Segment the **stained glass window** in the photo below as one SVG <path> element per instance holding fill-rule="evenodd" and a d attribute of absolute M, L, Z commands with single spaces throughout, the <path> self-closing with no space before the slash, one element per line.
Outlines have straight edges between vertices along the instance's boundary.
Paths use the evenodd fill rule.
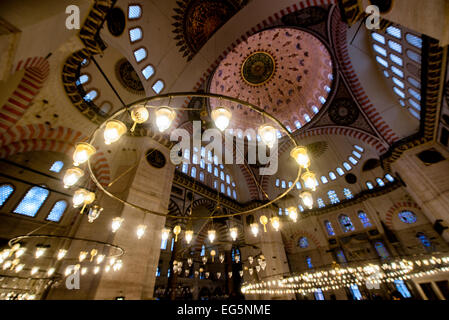
<path fill-rule="evenodd" d="M 382 187 L 385 186 L 385 185 L 384 181 L 380 178 L 376 178 L 376 183 L 377 181 L 378 186 Z"/>
<path fill-rule="evenodd" d="M 200 256 L 205 256 L 205 245 L 202 245 L 201 250 Z"/>
<path fill-rule="evenodd" d="M 175 239 L 173 238 L 172 237 L 171 246 L 170 250 L 173 251 L 174 247 Z"/>
<path fill-rule="evenodd" d="M 352 151 L 352 154 L 359 159 L 361 159 L 361 157 L 362 157 L 360 153 L 356 151 Z"/>
<path fill-rule="evenodd" d="M 337 261 L 340 263 L 346 263 L 347 261 L 347 260 L 344 254 L 343 250 L 339 249 L 341 250 L 337 250 L 336 253 Z"/>
<path fill-rule="evenodd" d="M 385 44 L 385 37 L 377 33 L 372 32 L 374 33 L 372 33 L 372 38 L 376 41 L 381 42 L 379 43 Z"/>
<path fill-rule="evenodd" d="M 299 181 L 296 183 L 296 187 L 298 190 L 302 188 L 301 183 Z"/>
<path fill-rule="evenodd" d="M 366 186 L 369 188 L 367 189 L 371 189 L 370 190 L 374 188 L 373 184 L 371 182 L 367 181 L 366 184 Z"/>
<path fill-rule="evenodd" d="M 300 129 L 301 128 L 301 124 L 297 119 L 294 123 L 297 129 Z"/>
<path fill-rule="evenodd" d="M 276 179 L 275 186 L 278 187 L 280 186 L 280 179 Z"/>
<path fill-rule="evenodd" d="M 304 114 L 304 119 L 306 122 L 310 122 L 311 120 L 310 116 L 308 114 Z"/>
<path fill-rule="evenodd" d="M 191 170 L 191 176 L 194 178 L 196 178 L 196 167 L 192 167 Z"/>
<path fill-rule="evenodd" d="M 339 168 L 336 168 L 337 173 L 341 176 L 344 175 L 344 172 L 342 168 L 338 167 Z"/>
<path fill-rule="evenodd" d="M 334 172 L 329 172 L 329 176 L 331 180 L 336 180 L 336 176 Z"/>
<path fill-rule="evenodd" d="M 404 298 L 410 298 L 412 297 L 410 292 L 405 284 L 403 280 L 397 279 L 399 280 L 394 280 L 395 285 L 397 289 L 401 294 Z"/>
<path fill-rule="evenodd" d="M 343 191 L 343 193 L 346 199 L 352 199 L 353 197 L 353 195 L 350 189 L 348 188 L 344 188 Z"/>
<path fill-rule="evenodd" d="M 304 212 L 304 209 L 302 205 L 298 205 L 298 209 L 299 207 L 300 212 Z"/>
<path fill-rule="evenodd" d="M 0 207 L 2 207 L 12 194 L 14 192 L 14 188 L 12 185 L 8 184 L 4 184 L 0 186 Z"/>
<path fill-rule="evenodd" d="M 385 259 L 389 257 L 389 254 L 383 243 L 379 241 L 377 241 L 374 245 L 377 252 L 379 256 L 383 259 Z"/>
<path fill-rule="evenodd" d="M 418 239 L 421 241 L 422 245 L 426 248 L 430 248 L 432 246 L 430 241 L 426 235 L 420 232 L 420 233 L 417 234 Z"/>
<path fill-rule="evenodd" d="M 233 197 L 235 199 L 237 199 L 237 195 L 235 190 L 232 191 Z"/>
<path fill-rule="evenodd" d="M 338 219 L 342 229 L 345 232 L 350 232 L 355 230 L 355 229 L 350 218 L 346 215 L 340 215 Z"/>
<path fill-rule="evenodd" d="M 46 220 L 55 222 L 59 222 L 61 219 L 61 218 L 67 207 L 67 202 L 63 200 L 56 202 L 50 212 L 46 219 Z"/>
<path fill-rule="evenodd" d="M 315 292 L 314 294 L 315 298 L 315 300 L 325 300 L 324 295 L 321 289 L 318 288 Z"/>
<path fill-rule="evenodd" d="M 422 47 L 422 40 L 421 38 L 411 34 L 407 33 L 406 35 L 406 39 L 408 43 L 416 47 L 417 48 L 421 49 Z"/>
<path fill-rule="evenodd" d="M 283 179 L 281 182 L 281 186 L 284 190 L 286 187 L 286 183 Z"/>
<path fill-rule="evenodd" d="M 358 214 L 358 216 L 364 228 L 367 228 L 372 226 L 371 222 L 370 222 L 369 218 L 365 212 L 360 211 Z"/>
<path fill-rule="evenodd" d="M 398 215 L 401 221 L 408 224 L 412 224 L 416 222 L 417 221 L 417 217 L 416 216 L 413 212 L 409 211 L 403 211 L 398 214 Z"/>
<path fill-rule="evenodd" d="M 325 207 L 325 204 L 322 198 L 317 198 L 317 203 L 319 208 L 321 208 Z"/>
<path fill-rule="evenodd" d="M 335 234 L 334 230 L 330 221 L 326 220 L 324 223 L 326 230 L 329 236 L 334 236 Z"/>
<path fill-rule="evenodd" d="M 312 108 L 313 111 L 316 115 L 319 111 L 319 110 L 317 106 L 313 105 Z M 331 89 L 327 86 L 326 87 L 326 91 L 330 92 Z"/>
<path fill-rule="evenodd" d="M 307 248 L 309 245 L 307 237 L 301 237 L 298 242 L 299 247 L 302 248 Z"/>
<path fill-rule="evenodd" d="M 199 178 L 200 176 L 200 181 L 204 182 L 204 173 L 202 172 L 200 172 Z"/>
<path fill-rule="evenodd" d="M 351 284 L 350 289 L 351 292 L 354 300 L 362 300 L 362 296 L 358 287 L 356 284 Z"/>
<path fill-rule="evenodd" d="M 329 190 L 327 194 L 328 194 L 329 199 L 331 203 L 331 204 L 335 204 L 340 202 L 340 201 L 335 191 L 333 190 Z"/>
<path fill-rule="evenodd" d="M 387 34 L 388 34 L 398 39 L 401 39 L 402 35 L 400 34 L 402 34 L 400 29 L 394 26 L 389 26 L 386 30 Z"/>
<path fill-rule="evenodd" d="M 45 188 L 36 186 L 30 189 L 14 211 L 15 213 L 27 216 L 34 217 L 43 204 L 47 198 L 49 194 L 49 190 Z"/>
<path fill-rule="evenodd" d="M 357 165 L 358 161 L 353 157 L 351 155 L 348 159 L 353 165 Z"/>
<path fill-rule="evenodd" d="M 311 257 L 306 257 L 306 262 L 309 269 L 312 269 L 313 267 L 312 260 L 311 262 Z"/>
<path fill-rule="evenodd" d="M 182 172 L 186 174 L 188 173 L 188 165 L 187 163 L 183 163 L 182 166 Z"/>
<path fill-rule="evenodd" d="M 167 245 L 168 239 L 162 239 L 161 244 L 161 250 L 165 250 L 167 249 Z"/>
<path fill-rule="evenodd" d="M 354 148 L 359 151 L 362 152 L 364 152 L 364 148 L 361 147 L 357 145 L 354 145 Z"/>
<path fill-rule="evenodd" d="M 348 164 L 350 163 L 344 162 L 343 164 L 344 168 L 348 171 L 349 171 L 353 168 Z"/>

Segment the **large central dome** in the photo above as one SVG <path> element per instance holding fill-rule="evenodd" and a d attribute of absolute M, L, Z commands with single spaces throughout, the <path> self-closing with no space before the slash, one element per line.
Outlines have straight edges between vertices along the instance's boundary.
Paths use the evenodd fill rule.
<path fill-rule="evenodd" d="M 293 130 L 309 121 L 319 110 L 326 100 L 330 91 L 332 80 L 332 64 L 329 52 L 319 39 L 307 32 L 298 29 L 288 28 L 275 28 L 260 32 L 248 38 L 246 42 L 242 42 L 223 59 L 215 71 L 210 84 L 210 92 L 238 98 L 256 105 L 272 114 L 284 124 Z M 244 130 L 250 128 L 256 129 L 263 121 L 260 115 L 246 107 L 223 103 L 233 110 L 233 118 L 229 128 Z M 217 106 L 217 101 L 211 100 L 212 110 Z"/>

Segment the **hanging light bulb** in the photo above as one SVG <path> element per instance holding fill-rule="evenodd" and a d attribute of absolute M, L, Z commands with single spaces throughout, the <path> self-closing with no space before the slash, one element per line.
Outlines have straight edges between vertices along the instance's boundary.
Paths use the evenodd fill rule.
<path fill-rule="evenodd" d="M 206 264 L 208 259 L 207 258 L 206 256 L 203 256 L 202 259 L 203 264 Z"/>
<path fill-rule="evenodd" d="M 303 203 L 307 208 L 312 209 L 313 205 L 313 198 L 311 193 L 307 191 L 303 192 L 300 195 L 301 198 Z"/>
<path fill-rule="evenodd" d="M 248 256 L 248 261 L 251 265 L 252 264 L 254 260 L 252 256 Z"/>
<path fill-rule="evenodd" d="M 12 265 L 12 263 L 9 259 L 8 261 L 4 262 L 3 266 L 3 270 L 9 269 Z"/>
<path fill-rule="evenodd" d="M 98 255 L 97 260 L 96 258 L 97 264 L 101 264 L 104 260 L 105 259 L 105 255 L 101 254 L 102 255 Z"/>
<path fill-rule="evenodd" d="M 136 106 L 131 112 L 131 117 L 134 122 L 132 127 L 130 130 L 130 132 L 134 132 L 135 128 L 137 124 L 141 124 L 145 122 L 149 119 L 149 113 L 146 107 L 144 106 Z"/>
<path fill-rule="evenodd" d="M 290 219 L 294 222 L 296 222 L 298 217 L 298 213 L 297 208 L 292 206 L 292 207 L 287 208 L 288 214 Z"/>
<path fill-rule="evenodd" d="M 95 274 L 98 274 L 100 270 L 100 267 L 99 266 L 95 266 L 93 270 L 94 275 Z"/>
<path fill-rule="evenodd" d="M 87 143 L 83 142 L 81 142 L 76 144 L 74 153 L 73 155 L 74 165 L 77 166 L 84 163 L 89 160 L 89 159 L 92 155 L 96 153 L 96 148 L 91 145 Z"/>
<path fill-rule="evenodd" d="M 189 266 L 190 267 L 191 267 L 193 263 L 193 259 L 192 258 L 188 258 L 187 261 L 187 262 Z"/>
<path fill-rule="evenodd" d="M 290 156 L 294 158 L 297 163 L 303 168 L 308 168 L 310 165 L 310 159 L 307 153 L 307 151 L 305 147 L 304 147 L 298 146 L 300 147 L 296 147 L 291 151 Z"/>
<path fill-rule="evenodd" d="M 35 254 L 36 259 L 38 259 L 45 253 L 46 249 L 47 248 L 37 248 Z"/>
<path fill-rule="evenodd" d="M 112 232 L 115 233 L 121 226 L 124 220 L 123 218 L 119 217 L 115 217 L 112 221 L 112 226 L 111 224 L 112 230 Z"/>
<path fill-rule="evenodd" d="M 36 274 L 39 270 L 39 268 L 37 267 L 33 267 L 30 272 L 31 276 L 32 275 Z"/>
<path fill-rule="evenodd" d="M 279 231 L 280 225 L 280 221 L 279 217 L 274 216 L 274 217 L 271 218 L 271 223 L 273 228 L 277 231 Z"/>
<path fill-rule="evenodd" d="M 24 264 L 20 264 L 16 266 L 15 271 L 17 273 L 21 272 L 24 268 L 25 266 Z M 5 271 L 5 268 L 4 269 Z"/>
<path fill-rule="evenodd" d="M 81 275 L 85 275 L 87 273 L 88 269 L 87 267 L 83 267 L 81 270 Z"/>
<path fill-rule="evenodd" d="M 82 262 L 86 259 L 88 252 L 85 251 L 81 251 L 79 255 L 79 261 Z"/>
<path fill-rule="evenodd" d="M 221 263 L 223 263 L 225 259 L 225 258 L 224 254 L 220 254 L 219 257 L 220 264 Z"/>
<path fill-rule="evenodd" d="M 110 265 L 106 265 L 105 270 L 106 274 L 107 273 L 110 271 L 111 267 Z"/>
<path fill-rule="evenodd" d="M 66 267 L 65 272 L 65 276 L 66 276 L 70 275 L 73 271 L 73 267 L 74 266 L 70 265 Z"/>
<path fill-rule="evenodd" d="M 60 249 L 58 252 L 57 256 L 57 260 L 61 260 L 66 256 L 67 250 L 63 249 Z"/>
<path fill-rule="evenodd" d="M 216 254 L 216 251 L 215 250 L 211 250 L 210 254 L 212 258 L 212 262 L 214 262 L 214 258 Z"/>
<path fill-rule="evenodd" d="M 232 278 L 233 273 L 232 272 L 231 270 L 229 273 L 228 271 L 228 277 L 231 278 Z"/>
<path fill-rule="evenodd" d="M 122 135 L 126 133 L 127 129 L 126 125 L 122 122 L 118 120 L 111 120 L 107 122 L 105 126 L 104 133 L 105 145 L 109 145 L 117 141 L 121 138 Z"/>
<path fill-rule="evenodd" d="M 314 173 L 310 171 L 306 171 L 301 177 L 304 182 L 305 187 L 314 191 L 315 191 L 318 184 Z"/>
<path fill-rule="evenodd" d="M 175 242 L 177 242 L 178 235 L 181 233 L 181 227 L 178 225 L 176 225 L 173 230 L 173 232 L 175 235 Z"/>
<path fill-rule="evenodd" d="M 263 125 L 258 128 L 258 133 L 261 138 L 262 142 L 268 146 L 269 148 L 273 147 L 277 140 L 277 133 L 275 128 L 269 125 Z"/>
<path fill-rule="evenodd" d="M 243 277 L 243 270 L 240 270 L 239 273 L 240 277 Z"/>
<path fill-rule="evenodd" d="M 189 275 L 189 270 L 187 269 L 185 269 L 185 277 L 188 277 Z"/>
<path fill-rule="evenodd" d="M 147 226 L 146 226 L 142 224 L 138 226 L 136 232 L 138 240 L 139 239 L 140 239 L 144 236 Z"/>
<path fill-rule="evenodd" d="M 89 209 L 88 216 L 88 221 L 89 223 L 93 223 L 100 215 L 103 210 L 104 209 L 97 205 L 94 205 L 93 207 Z"/>
<path fill-rule="evenodd" d="M 185 232 L 185 239 L 188 245 L 189 243 L 190 245 L 191 240 L 192 242 L 193 236 L 193 232 L 192 230 L 188 230 L 186 231 Z"/>
<path fill-rule="evenodd" d="M 232 113 L 227 109 L 223 107 L 221 107 L 212 111 L 211 116 L 217 128 L 223 131 L 227 128 L 230 122 L 232 115 Z"/>
<path fill-rule="evenodd" d="M 237 239 L 238 235 L 238 231 L 237 227 L 234 227 L 229 229 L 230 233 L 230 235 L 234 242 Z"/>
<path fill-rule="evenodd" d="M 50 277 L 54 274 L 55 270 L 55 268 L 50 268 L 49 270 L 48 268 L 47 275 Z"/>
<path fill-rule="evenodd" d="M 168 239 L 170 232 L 170 230 L 166 228 L 165 227 L 162 231 L 162 240 L 164 240 L 164 241 Z"/>
<path fill-rule="evenodd" d="M 216 275 L 217 275 L 217 279 L 220 279 L 221 275 L 221 272 L 217 272 Z"/>
<path fill-rule="evenodd" d="M 264 228 L 264 232 L 267 232 L 266 225 L 268 222 L 268 218 L 264 215 L 263 214 L 260 218 L 260 222 L 263 226 Z"/>
<path fill-rule="evenodd" d="M 76 190 L 73 196 L 73 207 L 76 208 L 84 204 L 85 200 L 88 195 L 89 191 L 85 190 L 87 189 L 79 188 L 81 189 Z"/>
<path fill-rule="evenodd" d="M 17 258 L 19 258 L 26 252 L 26 248 L 22 248 L 18 249 L 15 253 L 15 257 Z"/>
<path fill-rule="evenodd" d="M 253 223 L 250 225 L 251 231 L 255 237 L 257 236 L 259 231 L 259 227 L 257 223 Z"/>
<path fill-rule="evenodd" d="M 78 182 L 80 178 L 84 176 L 84 171 L 77 167 L 73 168 L 66 170 L 63 180 L 64 188 L 68 188 L 73 186 Z"/>
<path fill-rule="evenodd" d="M 209 230 L 208 233 L 208 237 L 210 242 L 213 243 L 215 239 L 216 235 L 216 231 L 214 230 Z"/>
<path fill-rule="evenodd" d="M 240 261 L 240 255 L 236 254 L 238 255 L 235 255 L 235 259 L 234 257 L 236 263 L 239 263 Z"/>
<path fill-rule="evenodd" d="M 176 113 L 171 109 L 167 107 L 161 107 L 155 112 L 156 116 L 156 124 L 160 132 L 164 132 L 166 130 L 170 127 L 172 122 L 175 118 L 176 117 Z"/>

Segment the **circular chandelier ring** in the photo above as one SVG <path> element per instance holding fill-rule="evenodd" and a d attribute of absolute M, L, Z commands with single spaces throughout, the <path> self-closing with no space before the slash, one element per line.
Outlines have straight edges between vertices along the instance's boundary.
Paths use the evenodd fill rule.
<path fill-rule="evenodd" d="M 88 143 L 93 145 L 96 137 L 105 126 L 107 122 L 126 112 L 129 112 L 132 107 L 139 104 L 144 104 L 145 108 L 149 102 L 175 98 L 211 98 L 221 100 L 226 100 L 238 104 L 244 105 L 266 117 L 278 125 L 291 141 L 294 147 L 299 147 L 293 136 L 281 122 L 272 115 L 268 113 L 264 110 L 248 102 L 235 98 L 223 95 L 210 93 L 182 92 L 177 92 L 143 98 L 133 102 L 115 112 L 96 129 L 89 138 Z M 91 179 L 100 190 L 110 197 L 123 204 L 148 214 L 167 217 L 177 219 L 197 220 L 204 219 L 211 219 L 226 218 L 246 215 L 267 207 L 280 200 L 292 191 L 300 180 L 302 168 L 298 165 L 298 173 L 296 179 L 288 189 L 274 199 L 266 203 L 251 209 L 229 214 L 208 216 L 206 217 L 177 216 L 151 210 L 142 207 L 129 202 L 118 197 L 107 190 L 101 185 L 93 172 L 90 160 L 89 158 L 87 165 Z M 188 108 L 179 108 L 168 106 L 174 110 L 191 110 Z"/>

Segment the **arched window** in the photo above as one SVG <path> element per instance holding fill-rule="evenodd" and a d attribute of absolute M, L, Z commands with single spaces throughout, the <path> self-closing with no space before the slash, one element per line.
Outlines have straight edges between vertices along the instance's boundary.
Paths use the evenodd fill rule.
<path fill-rule="evenodd" d="M 225 191 L 225 186 L 222 182 L 221 187 L 221 193 L 223 193 L 224 195 Z"/>
<path fill-rule="evenodd" d="M 362 296 L 358 287 L 356 284 L 351 284 L 350 286 L 350 290 L 352 294 L 353 298 L 353 300 L 362 300 Z"/>
<path fill-rule="evenodd" d="M 317 106 L 313 105 L 312 108 L 313 111 L 316 115 L 319 111 L 319 110 Z M 329 91 L 327 92 L 330 92 L 330 88 L 327 86 L 325 87 L 329 88 Z"/>
<path fill-rule="evenodd" d="M 276 179 L 275 184 L 276 187 L 279 187 L 280 185 L 280 179 Z"/>
<path fill-rule="evenodd" d="M 220 174 L 220 179 L 223 181 L 225 181 L 225 175 L 223 171 L 221 171 Z"/>
<path fill-rule="evenodd" d="M 142 14 L 142 10 L 140 6 L 141 5 L 130 5 L 128 8 L 128 19 L 131 20 L 140 18 Z"/>
<path fill-rule="evenodd" d="M 360 153 L 354 150 L 353 152 L 352 150 L 352 154 L 359 159 L 361 159 L 361 157 L 362 157 Z"/>
<path fill-rule="evenodd" d="M 205 256 L 205 245 L 203 244 L 201 248 L 200 256 Z"/>
<path fill-rule="evenodd" d="M 192 157 L 192 163 L 194 164 L 198 164 L 198 156 L 195 152 Z"/>
<path fill-rule="evenodd" d="M 91 102 L 95 100 L 98 96 L 98 92 L 96 90 L 92 90 L 88 92 L 83 98 L 86 102 Z"/>
<path fill-rule="evenodd" d="M 2 207 L 13 193 L 14 192 L 14 188 L 12 185 L 8 184 L 2 184 L 0 187 L 0 208 Z"/>
<path fill-rule="evenodd" d="M 62 169 L 64 167 L 64 163 L 61 161 L 57 161 L 55 162 L 54 162 L 49 170 L 52 172 L 59 173 Z"/>
<path fill-rule="evenodd" d="M 156 81 L 154 85 L 152 87 L 153 91 L 157 94 L 160 94 L 164 88 L 165 86 L 163 81 L 161 80 L 157 80 L 159 81 Z"/>
<path fill-rule="evenodd" d="M 19 214 L 31 217 L 35 217 L 35 216 L 47 198 L 49 194 L 49 190 L 43 187 L 39 187 L 35 186 L 30 189 L 13 212 Z"/>
<path fill-rule="evenodd" d="M 417 234 L 417 238 L 419 239 L 423 246 L 426 250 L 432 247 L 432 245 L 429 239 L 424 233 L 420 232 L 418 233 Z"/>
<path fill-rule="evenodd" d="M 389 174 L 386 174 L 385 177 L 389 182 L 394 182 L 394 178 Z"/>
<path fill-rule="evenodd" d="M 351 155 L 348 159 L 354 166 L 357 165 L 358 161 L 353 157 Z"/>
<path fill-rule="evenodd" d="M 142 29 L 140 27 L 136 27 L 129 30 L 129 32 L 130 42 L 133 43 L 138 41 L 142 39 L 143 35 Z"/>
<path fill-rule="evenodd" d="M 227 194 L 230 198 L 231 196 L 231 190 L 229 186 L 227 188 Z"/>
<path fill-rule="evenodd" d="M 327 194 L 328 194 L 329 199 L 331 203 L 331 204 L 335 204 L 340 202 L 340 201 L 335 191 L 333 190 L 329 190 Z"/>
<path fill-rule="evenodd" d="M 281 208 L 279 208 L 279 211 L 278 213 L 281 217 L 283 214 L 283 209 Z"/>
<path fill-rule="evenodd" d="M 219 172 L 217 167 L 214 167 L 214 175 L 217 177 L 219 177 Z"/>
<path fill-rule="evenodd" d="M 144 60 L 147 56 L 147 52 L 145 48 L 140 48 L 136 50 L 135 49 L 134 54 L 135 58 L 138 63 Z"/>
<path fill-rule="evenodd" d="M 212 173 L 212 164 L 209 163 L 207 166 L 207 171 L 210 173 Z"/>
<path fill-rule="evenodd" d="M 343 231 L 346 232 L 351 232 L 355 230 L 350 218 L 346 215 L 343 214 L 338 217 L 338 219 L 340 224 Z"/>
<path fill-rule="evenodd" d="M 231 183 L 230 179 L 230 175 L 226 175 L 226 183 L 229 184 Z"/>
<path fill-rule="evenodd" d="M 310 116 L 308 114 L 304 114 L 304 119 L 306 122 L 310 122 L 311 120 Z"/>
<path fill-rule="evenodd" d="M 364 152 L 364 149 L 361 147 L 357 145 L 354 145 L 354 148 L 359 151 L 362 152 Z"/>
<path fill-rule="evenodd" d="M 172 238 L 171 245 L 171 246 L 170 250 L 173 251 L 174 249 L 175 238 Z"/>
<path fill-rule="evenodd" d="M 317 198 L 317 203 L 319 208 L 321 208 L 325 207 L 325 204 L 322 198 Z"/>
<path fill-rule="evenodd" d="M 235 199 L 237 199 L 237 195 L 235 190 L 232 191 L 233 197 Z"/>
<path fill-rule="evenodd" d="M 385 185 L 385 184 L 381 178 L 376 178 L 376 181 L 379 187 L 384 187 Z"/>
<path fill-rule="evenodd" d="M 161 250 L 166 250 L 167 248 L 168 239 L 162 239 L 161 244 Z"/>
<path fill-rule="evenodd" d="M 301 237 L 298 241 L 298 246 L 301 248 L 307 248 L 309 245 L 307 237 Z"/>
<path fill-rule="evenodd" d="M 64 200 L 59 200 L 61 201 L 57 201 L 54 205 L 47 217 L 46 220 L 54 222 L 59 222 L 61 219 L 67 207 L 67 202 Z"/>
<path fill-rule="evenodd" d="M 151 65 L 147 65 L 142 71 L 142 73 L 146 80 L 150 79 L 153 75 L 155 72 L 154 67 Z"/>
<path fill-rule="evenodd" d="M 191 170 L 191 176 L 194 178 L 196 178 L 196 167 L 192 167 Z"/>
<path fill-rule="evenodd" d="M 313 267 L 312 260 L 311 262 L 311 257 L 306 257 L 306 263 L 309 269 L 312 269 Z"/>
<path fill-rule="evenodd" d="M 338 167 L 339 168 L 336 168 L 337 173 L 341 176 L 345 175 L 344 174 L 344 172 L 342 168 Z"/>
<path fill-rule="evenodd" d="M 325 300 L 324 295 L 322 289 L 319 288 L 314 292 L 315 300 Z"/>
<path fill-rule="evenodd" d="M 348 188 L 344 188 L 343 191 L 343 193 L 346 199 L 352 199 L 353 197 L 353 195 L 350 189 Z"/>
<path fill-rule="evenodd" d="M 299 129 L 301 128 L 301 124 L 297 119 L 294 123 L 296 128 Z"/>
<path fill-rule="evenodd" d="M 299 207 L 300 212 L 304 212 L 304 207 L 303 209 L 302 205 L 298 205 L 298 209 Z"/>
<path fill-rule="evenodd" d="M 401 294 L 404 298 L 410 298 L 412 297 L 410 292 L 405 284 L 403 280 L 397 279 L 399 280 L 394 280 L 395 285 L 397 289 Z"/>
<path fill-rule="evenodd" d="M 286 183 L 283 179 L 281 182 L 281 186 L 284 190 L 286 187 Z"/>
<path fill-rule="evenodd" d="M 199 178 L 200 176 L 200 181 L 204 182 L 204 173 L 202 172 L 200 172 Z"/>
<path fill-rule="evenodd" d="M 383 243 L 379 241 L 376 241 L 374 245 L 377 252 L 379 256 L 383 259 L 385 259 L 389 257 L 389 254 Z"/>
<path fill-rule="evenodd" d="M 319 99 L 322 105 L 323 104 L 324 105 L 326 101 L 326 99 L 324 97 L 320 96 Z"/>
<path fill-rule="evenodd" d="M 214 188 L 218 190 L 218 181 L 216 180 L 214 180 Z"/>
<path fill-rule="evenodd" d="M 325 222 L 324 220 L 324 224 L 327 232 L 329 236 L 334 236 L 335 234 L 334 230 L 330 221 L 326 220 Z"/>
<path fill-rule="evenodd" d="M 370 190 L 374 188 L 373 184 L 369 181 L 368 182 L 367 180 L 366 185 L 368 188 L 369 190 L 370 188 Z"/>
<path fill-rule="evenodd" d="M 110 102 L 105 101 L 105 103 L 104 101 L 100 107 L 100 111 L 104 114 L 108 114 L 112 109 L 112 106 Z"/>
<path fill-rule="evenodd" d="M 90 78 L 89 75 L 85 74 L 84 74 L 80 76 L 76 82 L 76 84 L 77 86 L 82 85 L 88 82 Z"/>
<path fill-rule="evenodd" d="M 328 180 L 326 176 L 322 176 L 321 178 L 321 182 L 324 184 L 328 183 Z"/>
<path fill-rule="evenodd" d="M 296 189 L 298 189 L 298 190 L 302 188 L 301 183 L 298 181 L 296 184 Z"/>
<path fill-rule="evenodd" d="M 186 174 L 188 173 L 188 167 L 189 167 L 187 163 L 183 163 L 182 166 L 182 172 Z"/>
<path fill-rule="evenodd" d="M 366 213 L 362 211 L 359 211 L 358 214 L 358 216 L 364 228 L 372 227 L 372 225 Z"/>
<path fill-rule="evenodd" d="M 331 171 L 330 173 L 329 171 L 329 176 L 331 180 L 336 180 L 337 177 L 336 177 L 335 173 Z"/>
<path fill-rule="evenodd" d="M 350 163 L 344 162 L 343 164 L 344 168 L 348 171 L 349 171 L 353 168 L 348 164 Z"/>
<path fill-rule="evenodd" d="M 200 168 L 205 169 L 205 163 L 204 159 L 201 159 L 200 162 Z"/>

